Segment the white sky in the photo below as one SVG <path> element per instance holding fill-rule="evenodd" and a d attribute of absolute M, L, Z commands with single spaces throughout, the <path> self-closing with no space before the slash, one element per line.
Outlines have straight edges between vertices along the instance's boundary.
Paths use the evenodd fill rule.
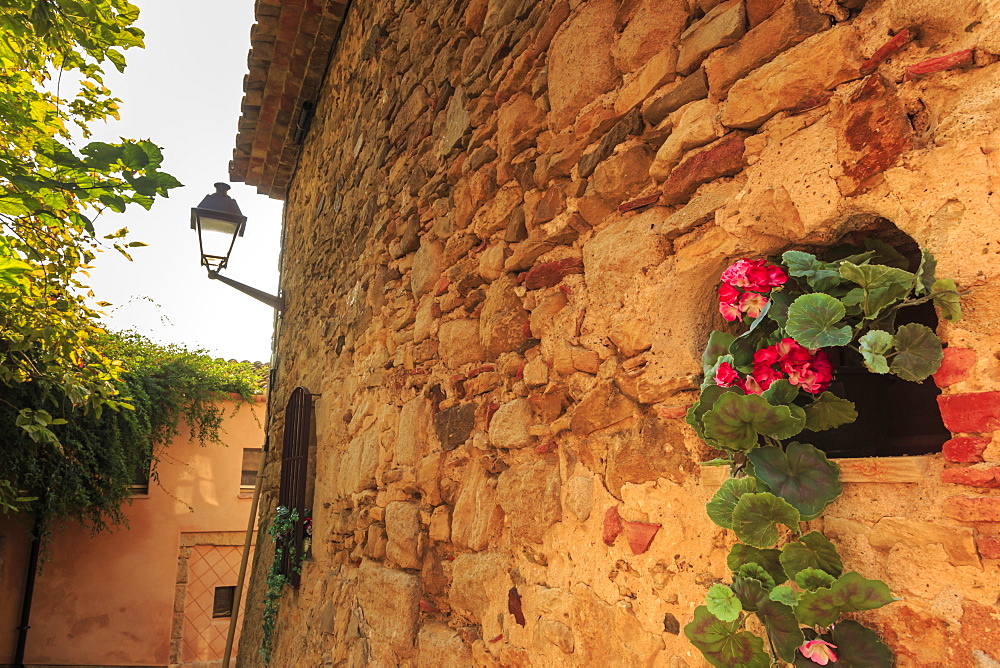
<path fill-rule="evenodd" d="M 131 249 L 131 264 L 112 250 L 98 255 L 89 283 L 99 299 L 111 302 L 104 325 L 114 330 L 134 329 L 157 341 L 207 349 L 216 357 L 267 362 L 270 356 L 273 309 L 217 281 L 209 280 L 200 264 L 196 231 L 190 230 L 190 209 L 213 190 L 214 181 L 228 181 L 228 164 L 234 147 L 253 15 L 253 0 L 132 0 L 142 9 L 138 24 L 146 33 L 144 50 L 128 49 L 125 75 L 107 74 L 106 84 L 121 101 L 121 122 L 94 127 L 94 140 L 117 141 L 119 137 L 150 140 L 162 147 L 165 158 L 162 168 L 186 185 L 172 191 L 169 199 L 159 199 L 149 212 L 133 204 L 124 214 L 104 213 L 97 221 L 97 232 L 102 235 L 127 226 L 131 232 L 129 239 L 147 242 L 149 247 Z M 282 204 L 242 184 L 234 184 L 230 192 L 248 219 L 245 236 L 237 239 L 226 275 L 274 295 L 277 290 L 277 265 Z"/>

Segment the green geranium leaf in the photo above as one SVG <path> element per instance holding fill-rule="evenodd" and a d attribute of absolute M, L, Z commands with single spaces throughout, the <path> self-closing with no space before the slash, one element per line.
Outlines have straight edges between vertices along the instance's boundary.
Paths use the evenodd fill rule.
<path fill-rule="evenodd" d="M 899 327 L 893 338 L 893 343 L 897 351 L 890 367 L 890 371 L 905 380 L 918 382 L 922 381 L 939 369 L 943 358 L 942 345 L 940 340 L 930 328 L 917 323 L 909 323 Z"/>
<path fill-rule="evenodd" d="M 754 478 L 748 477 L 746 478 L 730 478 L 725 481 L 706 506 L 707 513 L 712 521 L 723 528 L 732 529 L 732 513 L 743 494 L 758 492 L 758 483 Z"/>
<path fill-rule="evenodd" d="M 744 610 L 751 612 L 755 612 L 760 604 L 768 598 L 768 592 L 765 588 L 762 582 L 754 578 L 735 576 L 733 580 L 732 589 L 739 599 Z"/>
<path fill-rule="evenodd" d="M 759 604 L 756 614 L 764 626 L 771 643 L 776 653 L 783 661 L 790 662 L 794 660 L 796 649 L 804 643 L 804 637 L 792 608 L 788 605 L 768 598 Z"/>
<path fill-rule="evenodd" d="M 836 578 L 825 571 L 815 568 L 806 568 L 799 572 L 795 577 L 795 581 L 801 588 L 812 591 L 822 588 L 826 588 L 831 587 L 836 580 Z"/>
<path fill-rule="evenodd" d="M 768 595 L 771 600 L 779 602 L 789 606 L 794 607 L 797 603 L 798 595 L 795 589 L 787 585 L 779 585 L 772 589 Z"/>
<path fill-rule="evenodd" d="M 875 632 L 852 620 L 845 620 L 838 623 L 832 631 L 830 642 L 837 647 L 836 653 L 840 664 L 857 668 L 881 668 L 894 665 L 894 658 L 891 649 L 882 642 Z"/>
<path fill-rule="evenodd" d="M 931 293 L 933 285 L 937 280 L 935 276 L 937 262 L 933 254 L 926 250 L 923 250 L 920 265 L 916 274 L 918 282 L 917 289 L 917 294 L 927 294 Z"/>
<path fill-rule="evenodd" d="M 731 466 L 734 462 L 734 460 L 727 458 L 717 458 L 700 463 L 700 465 L 705 466 L 715 467 L 720 466 Z"/>
<path fill-rule="evenodd" d="M 740 601 L 730 587 L 722 584 L 713 584 L 709 590 L 706 597 L 706 603 L 709 610 L 712 614 L 720 620 L 726 622 L 731 622 L 738 619 L 743 608 Z"/>
<path fill-rule="evenodd" d="M 842 277 L 861 286 L 863 294 L 860 304 L 864 313 L 867 318 L 874 318 L 886 307 L 907 295 L 916 283 L 916 276 L 912 273 L 899 268 L 879 264 L 871 265 L 858 265 L 848 262 L 840 264 L 840 272 Z"/>
<path fill-rule="evenodd" d="M 772 589 L 775 585 L 774 579 L 770 575 L 762 566 L 756 563 L 748 563 L 739 567 L 736 573 L 738 577 L 755 580 L 761 583 L 762 587 L 766 590 Z"/>
<path fill-rule="evenodd" d="M 709 663 L 717 668 L 769 668 L 770 660 L 763 648 L 763 639 L 747 631 L 739 631 L 740 625 L 738 621 L 724 622 L 715 617 L 706 606 L 698 606 L 694 612 L 694 619 L 684 627 L 685 636 L 700 650 Z"/>
<path fill-rule="evenodd" d="M 802 593 L 794 612 L 801 623 L 808 626 L 828 626 L 836 622 L 842 613 L 875 609 L 883 606 L 895 600 L 885 583 L 878 580 L 869 580 L 854 572 L 848 572 L 840 577 L 831 587 Z"/>
<path fill-rule="evenodd" d="M 874 255 L 873 259 L 876 265 L 884 265 L 904 270 L 909 268 L 909 260 L 898 251 L 892 245 L 875 238 L 869 237 L 864 240 L 865 248 L 869 251 L 873 251 Z"/>
<path fill-rule="evenodd" d="M 787 580 L 786 576 L 780 562 L 781 551 L 776 549 L 760 549 L 741 543 L 737 543 L 732 547 L 727 559 L 727 566 L 734 572 L 739 570 L 742 565 L 753 563 L 759 565 L 764 569 L 774 583 L 781 583 Z"/>
<path fill-rule="evenodd" d="M 704 414 L 711 409 L 722 395 L 740 391 L 736 388 L 728 387 L 723 387 L 713 384 L 703 388 L 698 402 L 689 408 L 686 417 L 686 422 L 695 430 L 699 437 L 704 440 L 707 438 L 704 431 L 704 427 L 702 422 Z"/>
<path fill-rule="evenodd" d="M 797 433 L 804 424 L 804 420 L 795 416 L 787 406 L 772 406 L 762 396 L 730 393 L 721 396 L 712 409 L 705 414 L 702 421 L 706 435 L 729 450 L 749 450 L 756 445 L 760 434 L 783 438 L 778 434 Z"/>
<path fill-rule="evenodd" d="M 797 533 L 800 514 L 795 508 L 782 499 L 769 492 L 744 494 L 737 503 L 732 515 L 732 528 L 740 540 L 754 547 L 763 548 L 771 547 L 779 538 L 776 524 L 782 524 Z"/>
<path fill-rule="evenodd" d="M 962 313 L 959 294 L 954 280 L 950 279 L 942 279 L 934 282 L 930 291 L 934 298 L 934 302 L 940 310 L 942 316 L 945 320 L 952 321 L 957 321 L 961 319 Z"/>
<path fill-rule="evenodd" d="M 736 338 L 733 334 L 717 331 L 712 331 L 709 337 L 707 345 L 702 357 L 703 368 L 706 378 L 710 371 L 717 365 L 719 358 L 729 353 L 729 347 Z"/>
<path fill-rule="evenodd" d="M 844 304 L 834 297 L 821 293 L 813 293 L 800 296 L 789 306 L 786 332 L 802 346 L 812 349 L 833 346 L 840 346 L 848 344 L 852 337 L 851 327 L 846 325 L 838 326 L 846 313 Z"/>
<path fill-rule="evenodd" d="M 797 386 L 791 384 L 788 380 L 781 379 L 773 382 L 768 390 L 764 391 L 762 395 L 771 405 L 790 405 L 799 394 L 799 390 Z"/>
<path fill-rule="evenodd" d="M 815 398 L 813 402 L 804 407 L 806 422 L 806 429 L 813 431 L 821 431 L 834 428 L 854 422 L 858 416 L 853 402 L 835 395 L 827 390 Z"/>
<path fill-rule="evenodd" d="M 839 285 L 843 280 L 838 269 L 835 264 L 819 261 L 814 255 L 799 251 L 787 251 L 782 256 L 783 263 L 787 266 L 791 276 L 805 278 L 810 287 L 819 292 L 825 292 Z"/>
<path fill-rule="evenodd" d="M 788 309 L 794 298 L 794 296 L 786 292 L 776 292 L 772 291 L 769 296 L 769 301 L 770 307 L 767 315 L 773 321 L 782 329 L 786 327 L 788 316 Z"/>
<path fill-rule="evenodd" d="M 748 457 L 754 466 L 756 477 L 768 485 L 772 492 L 783 499 L 796 509 L 804 521 L 817 517 L 829 503 L 841 495 L 842 489 L 839 479 L 839 466 L 828 460 L 825 454 L 812 445 L 792 442 L 783 450 L 778 447 L 770 446 L 758 448 L 750 452 Z"/>
<path fill-rule="evenodd" d="M 755 333 L 752 337 L 740 337 L 735 340 L 730 347 L 729 351 L 732 357 L 732 363 L 734 367 L 745 372 L 749 371 L 752 366 L 753 359 L 753 355 L 760 346 L 760 336 Z"/>
<path fill-rule="evenodd" d="M 804 535 L 799 539 L 784 546 L 781 551 L 780 561 L 788 578 L 793 580 L 798 573 L 808 568 L 815 568 L 823 570 L 835 577 L 839 577 L 843 570 L 843 564 L 835 546 L 821 532 L 814 531 Z"/>
<path fill-rule="evenodd" d="M 892 350 L 892 335 L 886 331 L 876 330 L 871 330 L 859 338 L 860 349 L 866 368 L 875 373 L 884 374 L 889 372 L 889 367 L 885 354 Z"/>

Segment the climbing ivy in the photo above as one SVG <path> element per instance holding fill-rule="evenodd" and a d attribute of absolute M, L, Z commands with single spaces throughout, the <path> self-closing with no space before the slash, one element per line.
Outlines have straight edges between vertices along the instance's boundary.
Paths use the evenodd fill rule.
<path fill-rule="evenodd" d="M 277 617 L 285 585 L 290 582 L 290 573 L 300 573 L 305 554 L 297 548 L 295 535 L 300 519 L 298 509 L 278 506 L 267 532 L 275 543 L 274 555 L 266 580 L 267 589 L 265 593 L 262 617 L 262 638 L 260 652 L 265 664 L 270 663 Z M 307 510 L 306 517 L 301 519 L 308 529 L 311 525 L 311 519 Z M 286 553 L 290 572 L 285 568 Z"/>
<path fill-rule="evenodd" d="M 6 440 L 0 451 L 0 513 L 18 512 L 40 518 L 44 527 L 56 519 L 76 520 L 98 531 L 123 522 L 122 507 L 138 470 L 150 470 L 155 479 L 158 458 L 178 432 L 181 423 L 189 425 L 193 436 L 203 443 L 220 443 L 221 424 L 227 409 L 220 401 L 234 394 L 247 402 L 260 390 L 263 371 L 248 364 L 213 359 L 202 351 L 191 351 L 179 345 L 158 345 L 135 333 L 105 334 L 95 344 L 102 354 L 120 361 L 123 370 L 113 386 L 119 397 L 119 405 L 101 411 L 85 410 L 65 396 L 52 395 L 36 383 L 0 384 L 0 431 Z M 36 438 L 38 424 L 42 422 L 53 438 Z M 25 409 L 35 414 L 30 424 L 22 424 Z"/>

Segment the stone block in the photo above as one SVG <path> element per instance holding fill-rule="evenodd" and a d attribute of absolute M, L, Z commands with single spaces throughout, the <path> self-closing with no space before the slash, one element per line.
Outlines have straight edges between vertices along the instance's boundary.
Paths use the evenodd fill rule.
<path fill-rule="evenodd" d="M 554 261 L 538 264 L 534 266 L 525 274 L 523 284 L 527 290 L 534 290 L 546 287 L 551 287 L 559 284 L 565 276 L 584 273 L 582 258 L 574 257 Z"/>
<path fill-rule="evenodd" d="M 723 106 L 721 120 L 727 127 L 752 129 L 758 127 L 777 112 L 811 104 L 811 101 L 820 99 L 837 85 L 858 77 L 862 59 L 859 49 L 859 34 L 852 24 L 842 24 L 811 37 L 778 55 L 775 59 L 759 67 L 733 85 Z"/>
<path fill-rule="evenodd" d="M 642 270 L 659 264 L 666 258 L 666 249 L 661 236 L 651 229 L 664 215 L 655 208 L 614 221 L 589 240 L 583 247 L 584 265 L 588 286 L 594 288 L 604 288 L 639 274 Z"/>
<path fill-rule="evenodd" d="M 443 505 L 434 508 L 429 524 L 428 533 L 431 540 L 439 542 L 448 542 L 451 537 L 451 511 L 448 506 Z"/>
<path fill-rule="evenodd" d="M 944 348 L 942 364 L 938 371 L 933 375 L 934 381 L 938 387 L 943 388 L 966 380 L 970 371 L 976 363 L 976 353 L 973 349 L 957 347 Z"/>
<path fill-rule="evenodd" d="M 386 549 L 386 557 L 403 568 L 412 569 L 419 569 L 421 564 L 419 509 L 417 504 L 409 502 L 393 501 L 387 505 L 385 513 L 385 525 L 388 541 Z"/>
<path fill-rule="evenodd" d="M 695 70 L 708 54 L 716 49 L 733 44 L 746 32 L 746 16 L 743 0 L 729 0 L 716 6 L 701 19 L 690 26 L 681 34 L 677 65 L 677 70 L 682 74 L 689 74 Z"/>
<path fill-rule="evenodd" d="M 416 668 L 441 668 L 473 665 L 471 647 L 457 632 L 441 622 L 426 621 L 422 624 L 418 637 L 418 652 L 416 662 Z"/>
<path fill-rule="evenodd" d="M 431 406 L 429 400 L 422 396 L 418 396 L 405 403 L 401 409 L 397 435 L 395 453 L 395 460 L 397 464 L 405 466 L 413 466 L 426 452 L 431 419 Z"/>
<path fill-rule="evenodd" d="M 888 552 L 898 545 L 917 546 L 935 544 L 940 544 L 948 555 L 949 561 L 953 566 L 970 566 L 981 567 L 981 562 L 977 554 L 972 529 L 967 527 L 952 526 L 902 517 L 882 517 L 866 534 L 871 547 Z"/>
<path fill-rule="evenodd" d="M 438 144 L 438 155 L 443 157 L 449 154 L 461 141 L 470 128 L 470 117 L 467 109 L 468 99 L 462 86 L 458 86 L 452 94 L 445 109 L 444 114 L 445 119 Z"/>
<path fill-rule="evenodd" d="M 546 619 L 540 619 L 535 628 L 535 641 L 537 645 L 543 640 L 551 643 L 567 654 L 573 654 L 575 647 L 575 641 L 572 629 L 565 624 L 554 620 Z"/>
<path fill-rule="evenodd" d="M 937 398 L 943 422 L 947 429 L 954 433 L 978 433 L 989 432 L 1000 428 L 1000 391 L 969 393 L 949 395 L 941 395 Z"/>
<path fill-rule="evenodd" d="M 510 562 L 507 556 L 493 552 L 478 554 L 458 554 L 452 564 L 452 584 L 449 594 L 449 603 L 456 609 L 468 615 L 477 623 L 482 623 L 491 606 L 491 600 L 506 600 L 506 593 L 509 586 L 503 586 L 508 581 L 507 572 L 510 567 Z"/>
<path fill-rule="evenodd" d="M 1000 497 L 983 495 L 984 496 L 954 496 L 945 500 L 943 508 L 945 516 L 961 522 L 1000 522 Z"/>
<path fill-rule="evenodd" d="M 746 0 L 746 8 L 748 23 L 751 28 L 757 26 L 774 13 L 782 4 L 786 0 Z"/>
<path fill-rule="evenodd" d="M 373 650 L 372 660 L 383 665 L 397 665 L 412 657 L 415 650 L 419 614 L 420 580 L 418 575 L 382 567 L 375 562 L 364 559 L 358 573 L 357 598 L 364 615 L 367 634 Z"/>
<path fill-rule="evenodd" d="M 704 68 L 700 68 L 688 75 L 675 85 L 665 87 L 653 95 L 642 107 L 642 117 L 649 126 L 658 126 L 668 115 L 687 104 L 696 100 L 708 97 L 708 82 Z"/>
<path fill-rule="evenodd" d="M 566 493 L 565 506 L 571 512 L 582 522 L 586 521 L 590 515 L 593 507 L 594 485 L 594 480 L 593 476 L 575 475 L 566 482 Z"/>
<path fill-rule="evenodd" d="M 841 192 L 847 196 L 853 196 L 870 188 L 878 177 L 898 160 L 902 154 L 913 145 L 912 128 L 906 110 L 892 88 L 888 86 L 879 74 L 873 74 L 840 106 L 831 118 L 831 124 L 839 130 L 837 156 L 843 171 L 836 179 Z"/>
<path fill-rule="evenodd" d="M 618 80 L 618 72 L 613 61 L 615 0 L 593 0 L 577 7 L 576 14 L 570 17 L 553 39 L 548 54 L 548 89 L 551 108 L 549 118 L 552 129 L 558 131 L 573 121 L 580 109 L 592 100 L 613 88 Z"/>
<path fill-rule="evenodd" d="M 642 104 L 654 91 L 673 80 L 676 74 L 676 62 L 677 54 L 675 50 L 670 49 L 658 52 L 643 66 L 632 80 L 621 89 L 615 102 L 615 110 L 619 115 L 623 115 Z"/>
<path fill-rule="evenodd" d="M 531 223 L 533 228 L 552 220 L 563 211 L 565 204 L 565 194 L 561 188 L 557 186 L 553 186 L 547 189 L 535 206 L 532 217 Z"/>
<path fill-rule="evenodd" d="M 505 514 L 505 520 L 513 540 L 520 544 L 526 541 L 538 544 L 542 544 L 545 531 L 553 524 L 561 519 L 559 464 L 540 459 L 532 462 L 516 464 L 499 475 L 497 487 L 497 500 Z"/>
<path fill-rule="evenodd" d="M 545 114 L 529 94 L 520 93 L 511 98 L 496 111 L 497 126 L 496 135 L 499 159 L 502 164 L 510 164 L 513 157 L 533 144 L 536 137 L 544 128 Z"/>
<path fill-rule="evenodd" d="M 443 267 L 444 246 L 438 241 L 424 239 L 414 257 L 413 264 L 411 268 L 410 285 L 413 294 L 418 298 L 430 290 L 440 277 Z"/>
<path fill-rule="evenodd" d="M 530 405 L 526 399 L 516 399 L 502 405 L 493 416 L 488 431 L 491 443 L 497 447 L 505 449 L 516 449 L 526 447 L 532 444 L 534 440 L 529 431 L 529 427 L 534 423 L 534 417 Z"/>
<path fill-rule="evenodd" d="M 456 319 L 441 323 L 438 332 L 439 351 L 442 361 L 450 367 L 456 368 L 469 363 L 482 362 L 486 357 L 486 352 L 480 341 L 480 326 L 478 320 L 470 319 Z"/>
<path fill-rule="evenodd" d="M 339 461 L 337 472 L 337 488 L 340 494 L 346 496 L 360 492 L 375 487 L 375 475 L 378 464 L 380 446 L 379 441 L 379 435 L 377 429 L 368 429 L 351 440 Z"/>
<path fill-rule="evenodd" d="M 591 391 L 586 394 L 576 407 L 571 422 L 571 430 L 578 435 L 585 436 L 599 430 L 613 425 L 634 415 L 636 411 L 636 404 L 618 390 L 611 380 L 600 381 Z"/>
<path fill-rule="evenodd" d="M 649 176 L 659 182 L 666 180 L 672 170 L 678 163 L 686 151 L 709 144 L 725 134 L 725 130 L 718 120 L 719 107 L 706 98 L 688 104 L 671 115 L 673 130 L 659 148 L 649 168 Z"/>
<path fill-rule="evenodd" d="M 644 553 L 648 550 L 651 543 L 661 526 L 657 524 L 623 521 L 623 533 L 625 536 L 633 555 L 639 555 Z"/>
<path fill-rule="evenodd" d="M 683 235 L 692 229 L 708 221 L 713 215 L 715 211 L 721 208 L 741 191 L 744 183 L 735 180 L 703 187 L 686 205 L 664 219 L 655 227 L 655 231 L 670 239 Z"/>
<path fill-rule="evenodd" d="M 732 176 L 740 172 L 744 167 L 743 158 L 745 134 L 738 132 L 731 132 L 706 148 L 689 155 L 675 168 L 671 171 L 670 175 L 663 184 L 663 193 L 662 204 L 680 204 L 689 200 L 699 186 L 724 176 Z"/>
<path fill-rule="evenodd" d="M 623 142 L 629 136 L 641 133 L 643 126 L 641 114 L 639 110 L 634 109 L 619 120 L 602 138 L 596 149 L 585 155 L 579 161 L 579 174 L 581 178 L 589 178 L 594 172 L 598 164 L 609 157 L 617 146 Z"/>
<path fill-rule="evenodd" d="M 974 463 L 984 461 L 983 454 L 991 442 L 991 438 L 975 437 L 971 437 L 965 436 L 952 438 L 944 443 L 942 449 L 945 459 L 950 462 L 961 463 Z"/>
<path fill-rule="evenodd" d="M 437 412 L 434 418 L 435 431 L 444 451 L 450 451 L 465 443 L 472 431 L 475 424 L 476 408 L 475 404 L 458 404 Z"/>
<path fill-rule="evenodd" d="M 631 3 L 635 8 L 619 35 L 614 47 L 613 54 L 617 68 L 623 73 L 628 73 L 660 56 L 666 55 L 671 61 L 671 68 L 676 60 L 678 40 L 688 16 L 688 6 L 684 0 L 647 0 L 640 3 Z M 629 3 L 618 3 L 625 6 Z"/>
<path fill-rule="evenodd" d="M 542 299 L 531 312 L 530 319 L 530 326 L 533 336 L 541 338 L 547 335 L 553 325 L 556 316 L 568 303 L 568 298 L 564 292 L 557 291 Z"/>
<path fill-rule="evenodd" d="M 995 488 L 1000 487 L 1000 478 L 997 477 L 1000 472 L 1000 468 L 996 467 L 954 467 L 942 470 L 941 478 L 943 482 L 983 488 Z"/>
<path fill-rule="evenodd" d="M 650 166 L 653 157 L 648 147 L 643 143 L 637 143 L 624 148 L 597 165 L 590 181 L 597 194 L 609 201 L 617 203 L 630 197 L 650 184 L 649 177 Z"/>
<path fill-rule="evenodd" d="M 991 559 L 1000 559 L 1000 535 L 996 534 L 980 534 L 976 536 L 975 543 L 980 555 L 984 558 Z"/>
<path fill-rule="evenodd" d="M 485 549 L 491 538 L 499 534 L 502 511 L 496 503 L 496 479 L 488 475 L 480 457 L 474 457 L 466 467 L 463 474 L 459 493 L 452 516 L 452 542 L 458 547 L 476 551 Z"/>
<path fill-rule="evenodd" d="M 513 283 L 505 276 L 490 284 L 483 304 L 479 322 L 480 339 L 490 359 L 494 359 L 500 354 L 516 350 L 527 337 L 525 333 L 525 326 L 528 321 L 528 314 L 515 292 Z"/>
<path fill-rule="evenodd" d="M 707 74 L 712 95 L 718 99 L 724 97 L 733 84 L 753 70 L 768 62 L 782 52 L 801 42 L 810 36 L 831 26 L 830 17 L 820 13 L 808 0 L 787 0 L 769 17 L 750 30 L 737 42 L 710 55 L 704 65 Z"/>

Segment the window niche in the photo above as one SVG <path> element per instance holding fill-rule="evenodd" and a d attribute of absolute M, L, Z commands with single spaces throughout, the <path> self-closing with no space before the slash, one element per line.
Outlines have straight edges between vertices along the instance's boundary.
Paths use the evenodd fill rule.
<path fill-rule="evenodd" d="M 829 389 L 837 395 L 853 402 L 859 415 L 855 422 L 828 431 L 803 433 L 800 437 L 835 458 L 891 457 L 933 454 L 941 451 L 943 445 L 951 436 L 940 416 L 937 400 L 940 391 L 931 377 L 920 383 L 904 380 L 892 374 L 875 374 L 865 368 L 860 354 L 848 348 L 828 349 L 835 370 L 834 381 Z M 865 245 L 866 238 L 887 244 L 896 250 L 908 264 L 905 269 L 915 272 L 920 264 L 920 248 L 914 240 L 885 219 L 878 219 L 872 225 L 849 235 L 827 248 L 813 250 L 820 259 L 832 260 L 849 255 Z M 938 320 L 933 303 L 927 303 L 899 309 L 894 323 L 896 327 L 909 323 L 920 323 L 936 331 Z"/>

